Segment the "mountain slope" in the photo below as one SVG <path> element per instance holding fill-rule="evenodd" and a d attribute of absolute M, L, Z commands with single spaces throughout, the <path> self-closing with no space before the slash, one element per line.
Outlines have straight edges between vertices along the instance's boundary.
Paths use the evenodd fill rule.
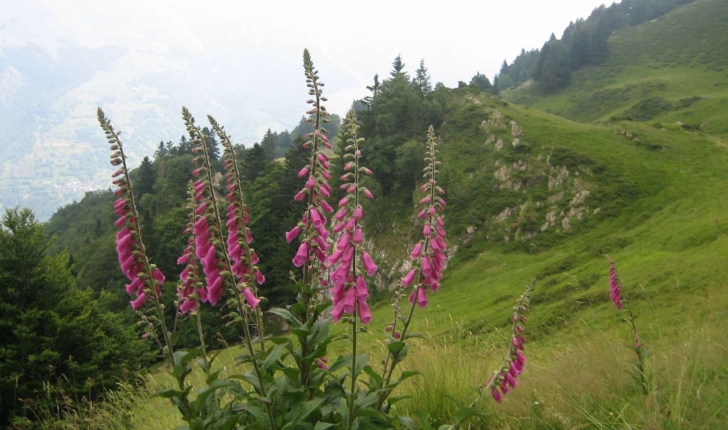
<path fill-rule="evenodd" d="M 278 53 L 267 56 L 267 64 L 254 68 L 249 67 L 252 58 L 260 53 L 242 51 L 231 57 L 224 47 L 211 47 L 203 52 L 183 52 L 170 48 L 153 50 L 136 47 L 109 46 L 93 49 L 61 41 L 54 51 L 32 45 L 5 47 L 0 43 L 0 152 L 0 209 L 18 205 L 32 208 L 40 219 L 46 219 L 59 207 L 83 196 L 84 192 L 109 187 L 112 169 L 105 161 L 108 155 L 95 117 L 96 107 L 103 107 L 123 130 L 132 166 L 138 165 L 144 156 L 151 156 L 160 141 L 178 141 L 185 131 L 180 120 L 180 109 L 184 105 L 200 116 L 210 113 L 228 125 L 235 142 L 247 144 L 259 141 L 269 127 L 276 130 L 292 129 L 300 119 L 300 107 L 281 102 L 302 86 L 290 62 L 298 63 L 298 57 L 288 58 Z M 280 82 L 270 83 L 273 70 L 291 70 L 289 75 L 283 73 Z M 225 67 L 217 66 L 219 58 L 226 58 Z M 245 85 L 248 81 L 264 82 L 258 86 Z M 4 28 L 0 27 L 0 40 Z"/>
<path fill-rule="evenodd" d="M 659 357 L 672 355 L 671 343 L 679 343 L 687 326 L 707 327 L 725 319 L 728 293 L 724 279 L 728 278 L 728 204 L 724 198 L 728 190 L 724 167 L 728 162 L 728 151 L 707 134 L 661 129 L 637 122 L 619 123 L 626 133 L 615 134 L 611 125 L 582 124 L 465 89 L 449 91 L 443 124 L 440 128 L 443 185 L 446 189 L 448 238 L 451 249 L 457 248 L 438 293 L 430 295 L 430 307 L 417 310 L 415 330 L 426 333 L 433 345 L 460 339 L 463 357 L 487 363 L 479 376 L 487 377 L 488 366 L 500 357 L 497 346 L 484 359 L 481 341 L 496 345 L 506 342 L 510 306 L 525 284 L 538 279 L 528 327 L 532 366 L 522 388 L 516 391 L 508 413 L 527 417 L 510 428 L 529 428 L 528 411 L 534 400 L 530 392 L 547 393 L 555 404 L 562 396 L 551 380 L 545 362 L 575 370 L 594 375 L 600 362 L 581 353 L 581 346 L 600 338 L 590 351 L 622 363 L 629 353 L 618 348 L 628 329 L 609 301 L 605 252 L 615 258 L 642 327 L 642 339 Z M 366 208 L 372 229 L 394 268 L 389 277 L 396 279 L 405 245 L 419 235 L 420 228 L 412 228 L 411 209 L 419 194 L 402 194 L 395 203 L 390 195 Z M 711 428 L 728 418 L 719 405 L 728 394 L 720 379 L 728 376 L 711 362 L 704 364 L 714 379 L 700 380 L 699 396 L 693 391 L 683 394 L 691 406 L 680 412 L 679 419 L 695 427 Z M 607 385 L 601 382 L 592 388 L 590 401 L 610 406 L 591 411 L 591 419 L 609 421 L 610 408 L 622 408 L 622 399 L 610 398 L 616 385 L 625 401 L 640 404 L 639 394 L 629 391 L 630 380 L 613 376 L 625 370 L 613 363 Z M 74 228 L 71 207 L 64 209 L 66 219 L 52 220 L 49 229 L 59 236 L 58 242 L 83 246 L 85 233 L 97 247 L 101 242 L 89 228 Z M 108 231 L 112 222 L 109 196 L 86 196 L 87 210 L 76 212 L 80 223 L 87 212 L 102 213 L 100 230 Z M 375 345 L 391 316 L 390 306 L 376 307 L 370 335 L 362 335 L 364 345 Z M 642 409 L 631 408 L 625 417 L 639 427 L 672 422 L 668 415 L 641 416 Z M 94 266 L 109 272 L 115 264 L 112 233 L 107 235 L 108 252 L 95 251 Z M 446 393 L 468 402 L 473 376 L 458 368 L 461 377 L 457 391 Z M 726 360 L 725 337 L 710 338 L 719 347 L 710 354 L 717 363 Z M 413 352 L 410 368 L 425 368 L 432 357 Z M 558 409 L 576 423 L 590 422 L 581 413 Z M 67 232 L 53 228 L 57 221 L 66 222 Z M 427 379 L 417 390 L 435 390 Z M 340 353 L 347 345 L 338 342 L 331 354 Z M 565 381 L 576 381 L 574 374 L 557 375 Z M 490 427 L 504 428 L 510 417 Z M 413 400 L 409 407 L 420 410 L 422 405 Z M 165 243 L 181 238 L 172 233 Z M 672 387 L 672 379 L 664 379 L 665 387 Z"/>
<path fill-rule="evenodd" d="M 541 96 L 533 85 L 507 91 L 502 95 L 508 100 L 582 122 L 606 121 L 613 117 L 630 117 L 657 122 L 701 124 L 706 131 L 721 136 L 728 136 L 728 115 L 723 107 L 728 97 L 728 58 L 725 54 L 725 48 L 728 44 L 728 3 L 720 0 L 700 0 L 676 10 L 656 20 L 616 32 L 609 39 L 609 55 L 603 66 L 583 68 L 572 75 L 571 83 L 565 90 L 550 96 Z"/>

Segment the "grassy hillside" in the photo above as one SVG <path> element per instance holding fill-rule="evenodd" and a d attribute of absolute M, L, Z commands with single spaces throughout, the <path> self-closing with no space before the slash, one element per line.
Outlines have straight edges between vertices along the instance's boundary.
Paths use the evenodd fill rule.
<path fill-rule="evenodd" d="M 453 410 L 446 396 L 465 402 L 474 398 L 473 388 L 483 381 L 506 350 L 511 304 L 533 277 L 538 279 L 529 325 L 529 366 L 520 386 L 498 407 L 487 398 L 481 405 L 492 414 L 476 425 L 482 428 L 718 428 L 727 420 L 728 336 L 721 328 L 728 316 L 728 256 L 727 179 L 724 174 L 728 152 L 705 133 L 663 129 L 628 121 L 616 123 L 632 137 L 614 133 L 612 126 L 581 124 L 481 95 L 462 93 L 452 95 L 446 122 L 441 128 L 444 177 L 448 187 L 450 245 L 458 247 L 439 293 L 432 295 L 429 308 L 417 311 L 415 329 L 427 337 L 415 347 L 405 367 L 422 370 L 426 376 L 411 383 L 406 394 L 413 396 L 399 408 L 428 412 L 436 422 L 447 422 Z M 615 257 L 636 313 L 642 341 L 650 352 L 648 370 L 652 380 L 650 395 L 643 398 L 631 373 L 630 333 L 623 314 L 616 311 L 608 298 L 607 265 L 602 253 Z M 176 422 L 173 406 L 137 391 L 131 416 L 137 428 L 166 428 Z M 383 348 L 381 331 L 391 318 L 389 305 L 383 304 L 375 310 L 370 334 L 362 337 L 376 358 Z M 578 207 L 585 207 L 581 221 L 573 215 L 567 230 L 562 221 Z M 511 122 L 500 128 L 498 118 L 515 122 L 520 136 L 514 137 Z M 151 380 L 152 389 L 165 384 L 165 376 L 157 375 Z M 332 355 L 344 352 L 348 346 L 343 341 L 334 346 Z M 591 191 L 580 204 L 571 204 L 582 190 Z M 556 208 L 557 217 L 548 229 L 541 229 Z M 410 222 L 404 218 L 395 221 L 395 231 Z M 220 364 L 231 369 L 233 353 Z M 503 180 L 502 166 L 510 167 L 508 179 Z M 505 141 L 500 151 L 496 149 L 497 140 Z M 504 208 L 518 208 L 505 216 Z M 518 153 L 519 144 L 530 150 Z M 526 174 L 518 176 L 523 162 Z"/>
<path fill-rule="evenodd" d="M 639 120 L 668 124 L 682 123 L 701 124 L 704 130 L 722 137 L 728 136 L 728 116 L 724 108 L 728 94 L 728 57 L 725 50 L 728 45 L 728 4 L 720 0 L 701 0 L 683 7 L 654 21 L 616 32 L 609 38 L 609 57 L 601 66 L 583 68 L 572 75 L 571 83 L 564 91 L 543 98 L 536 90 L 535 85 L 504 92 L 503 96 L 510 101 L 556 114 L 580 122 L 608 121 L 612 116 L 632 116 Z M 639 103 L 659 97 L 663 99 L 652 103 Z"/>
<path fill-rule="evenodd" d="M 500 406 L 485 398 L 479 405 L 489 413 L 472 428 L 544 429 L 719 429 L 728 421 L 728 333 L 724 329 L 728 316 L 728 178 L 725 173 L 728 162 L 728 56 L 728 5 L 725 1 L 701 0 L 659 19 L 611 36 L 609 60 L 602 66 L 577 72 L 565 92 L 541 98 L 531 87 L 505 93 L 503 100 L 462 88 L 449 92 L 441 127 L 442 182 L 447 191 L 448 242 L 454 251 L 440 291 L 430 296 L 430 306 L 415 313 L 415 329 L 426 337 L 416 341 L 404 368 L 421 370 L 425 375 L 408 383 L 404 394 L 412 396 L 397 406 L 413 415 L 425 411 L 435 424 L 451 421 L 454 407 L 449 398 L 468 403 L 507 350 L 512 304 L 532 278 L 538 280 L 528 324 L 527 368 L 517 387 Z M 420 195 L 399 190 L 368 207 L 369 233 L 383 247 L 378 259 L 387 259 L 385 282 L 398 278 L 408 243 L 413 243 L 421 228 L 412 226 L 412 210 Z M 633 340 L 624 312 L 618 312 L 610 302 L 606 253 L 615 259 L 636 315 L 641 340 L 648 352 L 649 395 L 643 396 L 634 374 Z M 172 406 L 142 390 L 125 395 L 128 413 L 103 423 L 102 427 L 167 428 L 180 423 Z M 385 348 L 382 331 L 391 318 L 391 307 L 384 301 L 374 311 L 369 333 L 361 337 L 375 364 Z M 150 391 L 168 383 L 159 371 L 150 377 Z M 223 353 L 220 365 L 231 373 L 235 353 Z M 332 346 L 331 357 L 346 352 L 348 345 L 343 340 Z"/>

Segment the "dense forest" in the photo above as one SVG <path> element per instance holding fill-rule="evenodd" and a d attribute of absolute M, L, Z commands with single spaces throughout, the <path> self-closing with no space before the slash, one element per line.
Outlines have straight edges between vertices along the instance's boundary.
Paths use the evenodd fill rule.
<path fill-rule="evenodd" d="M 540 50 L 523 51 L 509 64 L 504 60 L 499 72 L 495 77 L 494 84 L 496 91 L 516 86 L 533 79 L 542 92 L 546 94 L 556 92 L 568 85 L 571 73 L 585 66 L 595 66 L 600 64 L 609 56 L 607 40 L 612 33 L 620 29 L 637 25 L 659 17 L 682 5 L 690 3 L 696 0 L 624 0 L 619 3 L 613 3 L 608 7 L 603 5 L 593 11 L 589 17 L 572 22 L 564 31 L 560 40 L 553 33 Z"/>

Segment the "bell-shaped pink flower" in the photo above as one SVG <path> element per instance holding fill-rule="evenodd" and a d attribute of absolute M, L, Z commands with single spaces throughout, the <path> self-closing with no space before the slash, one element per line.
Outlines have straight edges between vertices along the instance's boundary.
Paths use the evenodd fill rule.
<path fill-rule="evenodd" d="M 136 299 L 130 302 L 132 307 L 135 311 L 137 311 L 141 308 L 144 303 L 146 299 L 146 294 L 142 292 L 142 293 L 138 295 Z"/>
<path fill-rule="evenodd" d="M 289 243 L 299 235 L 301 230 L 299 226 L 295 226 L 293 229 L 288 232 L 286 232 L 286 239 L 288 243 Z"/>
<path fill-rule="evenodd" d="M 372 318 L 371 312 L 366 301 L 362 300 L 357 301 L 358 307 L 358 311 L 361 323 L 365 325 L 369 324 L 371 322 Z"/>
<path fill-rule="evenodd" d="M 352 242 L 356 244 L 360 244 L 362 242 L 363 236 L 362 229 L 359 227 L 357 227 L 354 232 L 352 239 Z"/>
<path fill-rule="evenodd" d="M 378 269 L 378 267 L 374 262 L 370 255 L 366 252 L 362 252 L 362 262 L 364 266 L 365 270 L 368 274 L 369 276 L 373 276 L 376 272 Z"/>
<path fill-rule="evenodd" d="M 423 246 L 422 242 L 418 242 L 414 247 L 410 254 L 410 255 L 412 259 L 417 259 L 420 255 Z"/>
<path fill-rule="evenodd" d="M 360 301 L 364 301 L 368 299 L 369 295 L 367 285 L 362 275 L 358 275 L 356 279 L 356 285 L 355 283 L 356 293 L 356 299 Z"/>
<path fill-rule="evenodd" d="M 300 267 L 304 264 L 307 259 L 308 255 L 307 256 L 308 250 L 308 244 L 305 242 L 301 243 L 295 256 L 293 260 L 294 267 Z"/>
<path fill-rule="evenodd" d="M 422 260 L 422 272 L 423 276 L 428 277 L 430 277 L 432 273 L 432 270 L 429 258 L 425 256 Z"/>
<path fill-rule="evenodd" d="M 356 288 L 349 288 L 346 292 L 345 297 L 343 301 L 344 313 L 354 313 L 354 308 L 356 304 Z"/>
<path fill-rule="evenodd" d="M 497 403 L 501 403 L 502 399 L 501 393 L 496 389 L 498 388 L 493 388 L 491 392 L 492 396 Z"/>
<path fill-rule="evenodd" d="M 245 287 L 243 291 L 243 294 L 246 301 L 251 307 L 252 308 L 257 308 L 260 302 L 260 300 L 256 298 L 252 291 L 247 287 Z"/>
<path fill-rule="evenodd" d="M 425 288 L 420 287 L 418 290 L 417 295 L 418 305 L 420 308 L 424 308 L 428 303 L 427 297 L 427 293 Z"/>
<path fill-rule="evenodd" d="M 409 271 L 401 281 L 402 281 L 403 287 L 408 287 L 413 281 L 416 274 L 417 269 L 415 268 L 414 268 Z"/>

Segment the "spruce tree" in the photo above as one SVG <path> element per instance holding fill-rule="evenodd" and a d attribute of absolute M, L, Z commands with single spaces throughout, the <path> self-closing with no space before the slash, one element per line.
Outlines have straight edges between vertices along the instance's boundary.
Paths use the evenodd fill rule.
<path fill-rule="evenodd" d="M 258 143 L 255 143 L 252 148 L 246 150 L 242 168 L 244 179 L 246 182 L 251 183 L 255 181 L 263 172 L 267 163 L 267 157 L 265 149 Z"/>
<path fill-rule="evenodd" d="M 277 142 L 277 135 L 271 131 L 270 127 L 265 134 L 262 140 L 260 145 L 265 151 L 267 161 L 272 161 L 276 158 Z"/>
<path fill-rule="evenodd" d="M 432 90 L 432 87 L 428 70 L 425 66 L 423 58 L 418 69 L 417 69 L 415 78 L 413 82 L 417 89 L 418 89 L 425 95 L 429 94 Z"/>
<path fill-rule="evenodd" d="M 167 148 L 162 140 L 160 142 L 154 154 L 155 161 L 156 160 L 157 160 L 165 158 L 169 155 L 168 152 Z"/>
<path fill-rule="evenodd" d="M 139 179 L 134 185 L 135 190 L 140 198 L 145 194 L 152 192 L 155 181 L 155 174 L 151 160 L 145 156 L 140 165 L 138 170 L 139 174 Z"/>
<path fill-rule="evenodd" d="M 394 78 L 398 75 L 402 75 L 406 77 L 409 81 L 409 77 L 406 72 L 403 72 L 405 65 L 401 57 L 401 55 L 398 55 L 395 59 L 392 64 L 392 70 L 390 73 L 391 77 Z"/>

